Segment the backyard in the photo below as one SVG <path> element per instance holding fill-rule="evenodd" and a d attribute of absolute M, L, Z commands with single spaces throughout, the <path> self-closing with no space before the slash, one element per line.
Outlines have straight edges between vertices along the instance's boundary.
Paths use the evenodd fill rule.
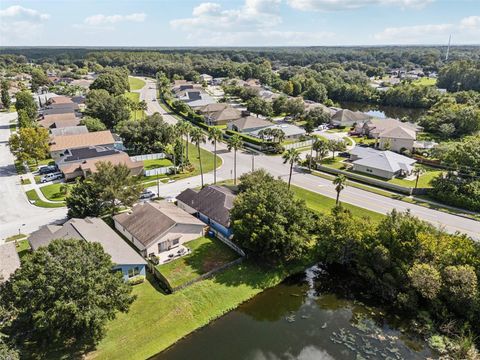
<path fill-rule="evenodd" d="M 172 287 L 177 287 L 200 276 L 201 275 L 230 262 L 238 258 L 237 254 L 219 240 L 215 238 L 205 237 L 200 237 L 183 245 L 190 249 L 191 253 L 178 259 L 166 264 L 158 265 L 157 268 L 167 279 Z"/>

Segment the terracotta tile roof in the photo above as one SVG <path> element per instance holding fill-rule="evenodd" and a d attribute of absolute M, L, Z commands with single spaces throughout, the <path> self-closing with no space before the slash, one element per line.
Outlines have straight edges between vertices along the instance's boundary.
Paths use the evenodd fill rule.
<path fill-rule="evenodd" d="M 74 148 L 90 146 L 114 144 L 115 142 L 112 133 L 108 130 L 103 131 L 93 132 L 90 133 L 70 135 L 58 136 L 51 136 L 50 151 L 57 151 L 64 150 L 70 148 Z"/>

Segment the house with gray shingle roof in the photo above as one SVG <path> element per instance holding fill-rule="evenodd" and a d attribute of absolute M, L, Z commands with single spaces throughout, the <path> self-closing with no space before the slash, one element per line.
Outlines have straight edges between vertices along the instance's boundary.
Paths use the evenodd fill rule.
<path fill-rule="evenodd" d="M 29 236 L 28 240 L 33 250 L 46 246 L 55 239 L 72 239 L 100 243 L 106 253 L 110 255 L 114 265 L 113 270 L 121 271 L 125 280 L 140 275 L 145 275 L 146 260 L 130 246 L 111 228 L 100 218 L 90 218 L 80 219 L 74 218 L 69 220 L 61 226 L 51 225 L 44 226 Z"/>
<path fill-rule="evenodd" d="M 264 119 L 252 116 L 246 116 L 234 121 L 232 121 L 227 124 L 227 129 L 235 131 L 242 133 L 249 133 L 254 131 L 263 129 L 273 125 L 270 121 L 264 120 Z"/>
<path fill-rule="evenodd" d="M 362 112 L 356 111 L 356 112 L 346 109 L 341 109 L 334 114 L 331 119 L 331 124 L 335 126 L 340 126 L 349 127 L 355 124 L 369 120 L 371 116 Z"/>
<path fill-rule="evenodd" d="M 10 277 L 20 266 L 20 260 L 17 251 L 15 242 L 7 242 L 7 243 L 0 245 L 0 283 L 7 281 Z"/>
<path fill-rule="evenodd" d="M 232 234 L 230 219 L 230 211 L 233 207 L 233 203 L 235 196 L 232 190 L 223 186 L 211 185 L 205 187 L 199 191 L 191 189 L 186 189 L 176 197 L 178 207 L 189 213 L 194 215 L 227 238 L 229 238 Z"/>
<path fill-rule="evenodd" d="M 198 238 L 204 235 L 205 224 L 193 216 L 172 204 L 165 201 L 159 202 L 148 202 L 139 204 L 133 207 L 131 211 L 119 214 L 113 218 L 116 229 L 121 233 L 145 256 L 158 255 L 163 252 L 176 248 L 187 242 Z"/>
<path fill-rule="evenodd" d="M 391 151 L 382 151 L 358 146 L 350 151 L 350 160 L 353 166 L 352 169 L 354 171 L 376 176 L 387 179 L 391 179 L 400 176 L 407 176 L 412 173 L 416 160 L 410 158 Z"/>

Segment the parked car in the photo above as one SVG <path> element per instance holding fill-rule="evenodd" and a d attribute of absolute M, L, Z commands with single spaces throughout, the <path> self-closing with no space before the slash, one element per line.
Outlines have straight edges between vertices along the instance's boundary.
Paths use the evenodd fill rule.
<path fill-rule="evenodd" d="M 45 166 L 39 167 L 38 171 L 40 175 L 44 175 L 56 172 L 58 171 L 58 169 L 56 165 L 49 165 Z"/>
<path fill-rule="evenodd" d="M 43 183 L 56 180 L 61 179 L 63 178 L 63 174 L 58 172 L 56 173 L 52 173 L 45 175 L 41 178 L 40 182 Z"/>
<path fill-rule="evenodd" d="M 144 190 L 141 194 L 139 198 L 141 199 L 139 200 L 146 200 L 151 199 L 155 197 L 155 193 L 149 190 Z"/>

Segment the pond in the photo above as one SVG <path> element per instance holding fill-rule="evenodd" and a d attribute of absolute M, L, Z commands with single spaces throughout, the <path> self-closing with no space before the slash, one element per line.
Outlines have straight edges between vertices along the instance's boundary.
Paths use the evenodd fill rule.
<path fill-rule="evenodd" d="M 278 286 L 267 290 L 228 314 L 182 340 L 153 359 L 158 360 L 202 359 L 217 360 L 223 359 L 234 360 L 270 360 L 291 359 L 306 360 L 363 359 L 422 359 L 435 356 L 424 342 L 407 336 L 393 326 L 394 321 L 388 320 L 382 311 L 353 300 L 342 299 L 331 293 L 321 291 L 318 276 L 321 271 L 318 267 L 312 267 L 302 274 L 291 277 Z"/>
<path fill-rule="evenodd" d="M 399 119 L 406 118 L 410 121 L 417 122 L 422 115 L 426 114 L 427 109 L 408 108 L 387 106 L 372 104 L 365 103 L 345 102 L 339 102 L 340 107 L 354 111 L 359 111 L 364 112 L 370 115 L 382 118 L 386 117 Z"/>

